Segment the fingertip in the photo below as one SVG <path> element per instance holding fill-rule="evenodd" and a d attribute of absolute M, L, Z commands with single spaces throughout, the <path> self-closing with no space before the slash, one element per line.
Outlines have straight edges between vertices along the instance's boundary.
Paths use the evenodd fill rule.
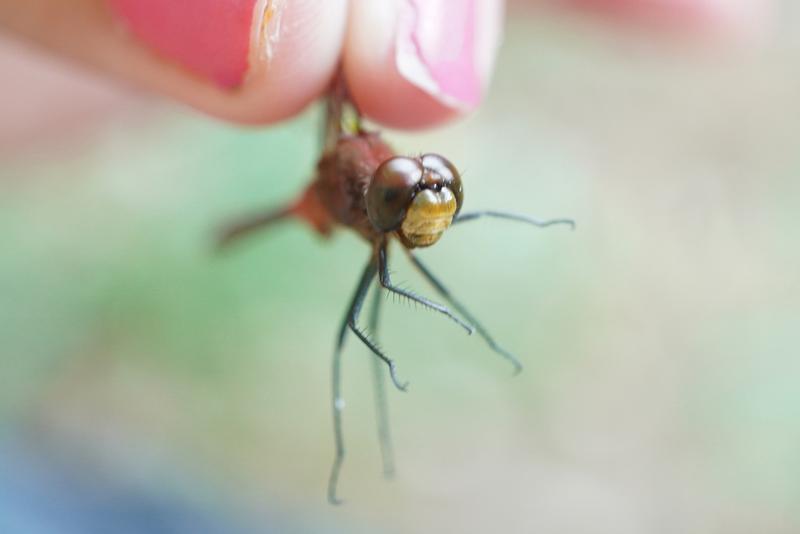
<path fill-rule="evenodd" d="M 354 99 L 365 115 L 388 126 L 402 128 L 417 128 L 435 125 L 470 111 L 478 105 L 485 93 L 499 42 L 503 3 L 499 0 L 401 0 L 378 2 L 371 0 L 354 0 L 349 19 L 349 28 L 344 51 L 344 66 Z"/>
<path fill-rule="evenodd" d="M 250 54 L 250 67 L 242 85 L 232 93 L 223 105 L 229 117 L 240 122 L 255 124 L 273 122 L 291 117 L 324 94 L 338 66 L 346 27 L 347 0 L 284 0 L 275 4 L 282 7 L 281 18 L 264 26 L 265 33 L 255 36 Z"/>
<path fill-rule="evenodd" d="M 618 21 L 651 28 L 673 30 L 711 37 L 738 40 L 746 40 L 762 37 L 770 28 L 774 21 L 774 10 L 771 2 L 764 0 L 696 0 L 692 1 L 678 0 L 557 0 L 555 4 L 562 4 L 568 7 L 597 13 Z"/>
<path fill-rule="evenodd" d="M 428 127 L 451 120 L 460 114 L 460 110 L 445 105 L 401 76 L 387 61 L 381 62 L 370 69 L 365 62 L 359 61 L 354 64 L 345 62 L 345 72 L 353 99 L 361 112 L 370 119 L 392 128 L 411 129 Z"/>
<path fill-rule="evenodd" d="M 338 62 L 346 21 L 346 0 L 232 0 L 228 2 L 213 0 L 182 1 L 171 3 L 168 8 L 159 0 L 113 0 L 116 14 L 128 30 L 126 38 L 139 60 L 128 63 L 132 72 L 123 73 L 138 82 L 217 117 L 246 124 L 259 124 L 275 122 L 292 116 L 320 96 L 325 90 Z"/>

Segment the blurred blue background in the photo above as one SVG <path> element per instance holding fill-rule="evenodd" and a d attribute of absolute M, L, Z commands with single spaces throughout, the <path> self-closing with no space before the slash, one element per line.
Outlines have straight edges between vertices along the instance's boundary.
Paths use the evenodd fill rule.
<path fill-rule="evenodd" d="M 66 108 L 58 123 L 25 123 L 3 131 L 0 168 L 0 532 L 576 532 L 798 532 L 800 494 L 800 317 L 797 238 L 800 160 L 798 49 L 790 31 L 748 44 L 707 43 L 631 31 L 589 18 L 514 10 L 488 100 L 477 113 L 460 123 L 424 133 L 385 132 L 400 152 L 440 151 L 464 170 L 466 209 L 495 208 L 547 217 L 573 216 L 579 229 L 540 231 L 496 220 L 455 228 L 421 257 L 527 366 L 519 378 L 477 338 L 426 312 L 402 305 L 385 305 L 380 339 L 412 384 L 408 395 L 389 390 L 398 474 L 390 483 L 381 479 L 367 350 L 350 338 L 345 355 L 345 429 L 349 452 L 339 487 L 347 505 L 331 508 L 323 495 L 333 449 L 329 402 L 330 359 L 336 330 L 369 250 L 354 236 L 342 231 L 327 243 L 297 224 L 282 225 L 223 256 L 212 254 L 212 232 L 232 216 L 292 198 L 308 181 L 317 155 L 319 109 L 271 129 L 243 130 L 120 90 L 6 42 L 0 62 L 12 73 L 17 106 Z M 395 277 L 425 294 L 434 295 L 399 253 L 394 256 Z M 26 81 L 47 91 L 25 91 Z"/>

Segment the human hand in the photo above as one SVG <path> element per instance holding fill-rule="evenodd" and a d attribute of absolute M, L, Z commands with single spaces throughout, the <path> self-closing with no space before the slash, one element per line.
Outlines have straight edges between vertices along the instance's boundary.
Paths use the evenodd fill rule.
<path fill-rule="evenodd" d="M 429 127 L 474 108 L 485 94 L 501 32 L 503 0 L 69 0 L 0 0 L 0 28 L 44 46 L 60 56 L 72 57 L 99 70 L 189 104 L 212 115 L 242 123 L 270 123 L 292 116 L 323 93 L 341 57 L 354 99 L 367 117 L 391 127 Z M 638 23 L 655 20 L 711 28 L 735 28 L 756 22 L 770 0 L 522 0 L 511 0 L 512 5 L 554 3 L 602 13 Z"/>
<path fill-rule="evenodd" d="M 769 26 L 769 20 L 777 10 L 777 0 L 573 0 L 509 0 L 513 4 L 547 3 L 563 5 L 574 9 L 597 13 L 616 20 L 641 26 L 690 32 L 716 38 L 739 40 L 760 36 Z"/>
<path fill-rule="evenodd" d="M 341 58 L 355 100 L 367 116 L 386 125 L 398 127 L 424 127 L 440 122 L 478 105 L 487 85 L 500 35 L 503 0 L 409 0 L 401 2 L 366 0 L 70 0 L 28 0 L 24 3 L 0 0 L 0 25 L 59 54 L 72 57 L 99 69 L 189 104 L 212 115 L 241 123 L 269 123 L 292 116 L 324 92 Z"/>

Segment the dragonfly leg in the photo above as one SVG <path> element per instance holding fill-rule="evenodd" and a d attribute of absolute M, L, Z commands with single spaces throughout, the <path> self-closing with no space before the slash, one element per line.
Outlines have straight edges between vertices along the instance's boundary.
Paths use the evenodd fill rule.
<path fill-rule="evenodd" d="M 414 293 L 410 291 L 393 285 L 389 273 L 387 257 L 387 244 L 385 241 L 379 246 L 378 253 L 379 270 L 378 272 L 380 285 L 390 292 L 398 295 L 409 300 L 420 304 L 424 307 L 445 315 L 462 327 L 471 335 L 473 332 L 473 328 L 454 314 L 446 307 Z"/>
<path fill-rule="evenodd" d="M 378 435 L 381 453 L 384 477 L 391 478 L 394 474 L 394 459 L 393 446 L 391 437 L 390 424 L 383 369 L 378 359 L 372 358 L 373 381 Z M 377 333 L 382 295 L 382 288 L 379 284 L 375 287 L 369 320 L 369 328 L 374 338 L 377 338 Z"/>
<path fill-rule="evenodd" d="M 574 220 L 566 218 L 562 218 L 546 220 L 542 220 L 524 215 L 488 210 L 486 211 L 464 213 L 457 216 L 451 223 L 454 224 L 465 222 L 485 217 L 505 219 L 530 224 L 539 227 L 546 227 L 554 225 L 565 225 L 574 230 L 575 226 Z"/>
<path fill-rule="evenodd" d="M 293 209 L 290 207 L 285 207 L 273 211 L 269 211 L 252 215 L 242 219 L 226 227 L 220 232 L 217 242 L 217 248 L 220 249 L 227 247 L 243 238 L 248 236 L 261 229 L 274 223 L 285 220 L 293 214 Z"/>
<path fill-rule="evenodd" d="M 446 287 L 434 276 L 430 270 L 426 268 L 414 254 L 408 252 L 409 257 L 412 262 L 435 289 L 449 304 L 469 321 L 471 322 L 477 332 L 486 342 L 492 350 L 511 362 L 517 375 L 522 369 L 522 364 L 515 356 L 500 346 L 495 341 L 485 328 L 461 303 L 457 301 Z"/>
<path fill-rule="evenodd" d="M 396 364 L 383 353 L 356 324 L 371 282 L 374 278 L 377 270 L 377 262 L 372 256 L 362 275 L 342 325 L 339 331 L 332 364 L 332 404 L 335 445 L 335 457 L 328 483 L 328 499 L 331 504 L 337 504 L 341 502 L 338 498 L 336 493 L 339 475 L 345 454 L 341 413 L 344 408 L 344 401 L 341 395 L 341 354 L 347 328 L 351 329 L 370 349 L 379 358 L 389 367 L 390 375 L 395 386 L 399 389 L 405 391 L 408 383 L 401 383 L 396 375 Z"/>
<path fill-rule="evenodd" d="M 341 354 L 347 330 L 349 310 L 339 330 L 332 362 L 332 407 L 335 448 L 335 458 L 330 473 L 327 492 L 329 504 L 340 504 L 341 501 L 336 494 L 340 470 L 344 459 L 345 453 L 342 424 L 342 413 L 345 403 L 341 395 Z"/>

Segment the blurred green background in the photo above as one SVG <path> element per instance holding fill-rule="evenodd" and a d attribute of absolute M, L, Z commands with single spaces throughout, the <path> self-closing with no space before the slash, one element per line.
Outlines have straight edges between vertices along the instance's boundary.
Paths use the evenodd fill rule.
<path fill-rule="evenodd" d="M 400 152 L 440 151 L 464 170 L 467 209 L 496 208 L 544 217 L 569 216 L 578 220 L 578 230 L 539 230 L 500 221 L 475 223 L 454 229 L 421 257 L 527 367 L 519 377 L 476 336 L 467 337 L 448 321 L 404 304 L 385 305 L 380 337 L 411 386 L 407 395 L 389 389 L 398 474 L 391 482 L 382 481 L 367 350 L 350 337 L 345 354 L 345 430 L 349 451 L 339 487 L 347 505 L 331 508 L 323 495 L 333 451 L 329 401 L 330 360 L 336 331 L 369 249 L 346 231 L 324 242 L 298 223 L 278 227 L 222 256 L 212 253 L 212 235 L 219 224 L 241 213 L 289 200 L 308 182 L 317 154 L 319 108 L 279 127 L 243 130 L 153 102 L 135 100 L 77 134 L 2 149 L 0 161 L 0 437 L 25 451 L 36 450 L 87 476 L 194 503 L 198 508 L 286 532 L 796 532 L 800 529 L 800 319 L 798 259 L 800 149 L 798 50 L 784 39 L 741 48 L 661 40 L 571 17 L 519 18 L 511 21 L 488 100 L 475 115 L 454 125 L 423 133 L 385 132 Z M 395 249 L 394 276 L 425 295 L 434 295 Z"/>

